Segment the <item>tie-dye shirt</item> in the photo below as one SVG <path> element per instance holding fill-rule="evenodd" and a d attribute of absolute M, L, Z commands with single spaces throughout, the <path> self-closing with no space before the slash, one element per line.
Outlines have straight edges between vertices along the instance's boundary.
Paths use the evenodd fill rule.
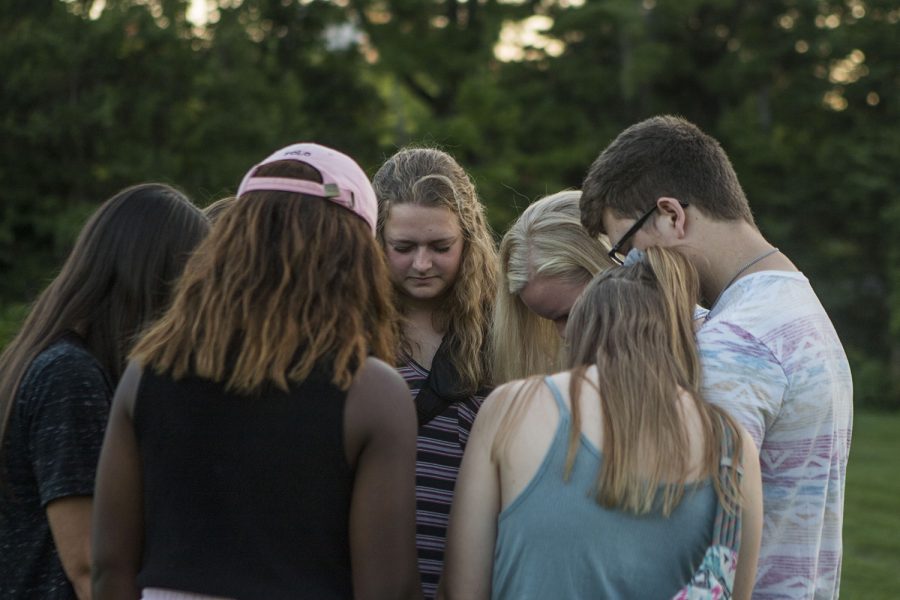
<path fill-rule="evenodd" d="M 745 276 L 724 292 L 697 335 L 705 377 L 703 389 L 706 399 L 725 408 L 749 430 L 760 451 L 764 504 L 764 527 L 754 598 L 837 598 L 839 591 L 842 548 L 841 535 L 846 471 L 852 428 L 852 382 L 846 355 L 830 320 L 805 277 L 797 272 L 765 271 Z"/>

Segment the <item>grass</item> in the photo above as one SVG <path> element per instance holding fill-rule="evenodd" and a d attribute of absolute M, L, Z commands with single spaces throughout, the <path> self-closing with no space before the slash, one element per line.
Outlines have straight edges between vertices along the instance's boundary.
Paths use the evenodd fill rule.
<path fill-rule="evenodd" d="M 841 598 L 845 600 L 892 600 L 900 598 L 900 414 L 857 412 L 854 416 L 854 428 L 847 476 L 843 533 L 844 541 Z"/>

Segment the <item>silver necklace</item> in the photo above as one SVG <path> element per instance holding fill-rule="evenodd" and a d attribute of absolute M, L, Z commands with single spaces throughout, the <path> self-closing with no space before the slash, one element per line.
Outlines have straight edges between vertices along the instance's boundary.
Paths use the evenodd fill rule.
<path fill-rule="evenodd" d="M 728 283 L 723 287 L 710 307 L 709 311 L 707 314 L 706 319 L 707 321 L 720 298 L 724 293 L 738 278 L 741 274 L 754 265 L 779 251 L 777 247 L 766 251 L 760 255 L 754 258 L 739 269 L 735 273 Z"/>

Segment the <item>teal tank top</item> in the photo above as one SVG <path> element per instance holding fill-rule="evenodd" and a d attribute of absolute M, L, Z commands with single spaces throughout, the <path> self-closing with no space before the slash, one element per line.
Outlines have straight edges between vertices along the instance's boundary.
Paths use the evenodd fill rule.
<path fill-rule="evenodd" d="M 640 516 L 602 507 L 596 502 L 594 493 L 602 456 L 596 447 L 582 435 L 569 481 L 564 480 L 565 461 L 571 417 L 569 410 L 554 382 L 545 378 L 558 406 L 560 417 L 559 424 L 547 453 L 533 478 L 521 493 L 499 516 L 492 582 L 492 598 L 524 600 L 571 599 L 669 599 L 689 582 L 711 542 L 718 501 L 710 479 L 689 484 L 682 500 L 667 519 L 657 512 Z"/>

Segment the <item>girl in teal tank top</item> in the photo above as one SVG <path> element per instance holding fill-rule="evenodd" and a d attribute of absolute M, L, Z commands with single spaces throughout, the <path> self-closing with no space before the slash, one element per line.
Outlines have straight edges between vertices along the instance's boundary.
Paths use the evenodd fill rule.
<path fill-rule="evenodd" d="M 758 457 L 751 439 L 725 412 L 701 400 L 699 363 L 691 318 L 697 299 L 697 277 L 688 261 L 674 251 L 652 248 L 616 268 L 598 275 L 588 286 L 571 313 L 566 332 L 570 370 L 553 376 L 513 382 L 499 388 L 487 399 L 477 419 L 464 458 L 451 517 L 443 585 L 445 598 L 682 598 L 726 597 L 749 598 L 754 578 L 761 526 L 761 502 Z"/>

